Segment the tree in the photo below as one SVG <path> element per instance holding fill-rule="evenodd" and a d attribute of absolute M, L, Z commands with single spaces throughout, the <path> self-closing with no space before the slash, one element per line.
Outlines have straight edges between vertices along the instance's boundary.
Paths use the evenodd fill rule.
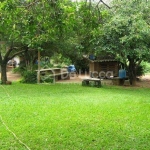
<path fill-rule="evenodd" d="M 143 60 L 145 60 L 149 59 L 150 55 L 150 27 L 149 22 L 150 20 L 148 16 L 149 16 L 150 8 L 150 2 L 148 1 L 130 0 L 129 1 L 121 0 L 123 1 L 117 0 L 115 1 L 114 1 L 110 10 L 111 15 L 110 16 L 109 20 L 105 23 L 103 32 L 101 40 L 102 45 L 102 50 L 116 55 L 117 60 L 118 59 L 125 64 L 125 69 L 129 70 L 128 71 L 130 82 L 133 86 L 135 83 L 136 79 L 136 75 L 137 69 L 140 64 Z"/>
<path fill-rule="evenodd" d="M 7 80 L 6 71 L 6 67 L 8 60 L 13 58 L 16 55 L 22 52 L 23 52 L 22 49 L 23 45 L 20 45 L 20 43 L 18 43 L 18 40 L 20 36 L 20 32 L 16 27 L 17 24 L 18 26 L 18 16 L 22 14 L 22 13 L 21 9 L 17 7 L 18 3 L 18 1 L 17 0 L 15 4 L 14 1 L 10 0 L 11 1 L 6 1 L 0 2 L 0 27 L 1 25 L 0 32 L 0 42 L 1 40 L 0 49 L 0 57 L 1 73 L 1 77 L 2 83 L 4 83 L 5 84 Z M 18 50 L 18 46 L 20 47 Z"/>
<path fill-rule="evenodd" d="M 69 19 L 71 20 L 70 27 L 71 30 L 70 30 L 68 35 L 64 42 L 64 46 L 69 50 L 63 52 L 64 55 L 69 57 L 72 59 L 73 63 L 75 63 L 79 60 L 83 59 L 83 54 L 94 53 L 95 53 L 95 46 L 97 43 L 97 37 L 99 29 L 100 28 L 101 28 L 107 14 L 105 10 L 103 9 L 103 5 L 100 5 L 100 2 L 87 1 L 83 0 L 83 1 L 71 3 L 71 12 L 69 13 L 71 18 Z"/>
<path fill-rule="evenodd" d="M 1 79 L 3 84 L 5 84 L 7 80 L 6 70 L 6 66 L 9 59 L 11 59 L 15 56 L 20 54 L 29 52 L 32 50 L 41 51 L 46 50 L 50 52 L 48 53 L 51 53 L 58 50 L 58 47 L 56 45 L 61 38 L 64 32 L 64 26 L 66 26 L 64 15 L 64 13 L 63 8 L 64 10 L 63 2 L 65 2 L 65 0 L 64 1 L 56 0 L 55 1 L 51 0 L 46 0 L 38 1 L 32 0 L 26 1 L 22 0 L 22 1 L 18 0 L 14 1 L 15 0 L 6 0 L 2 2 L 0 2 L 0 39 L 1 43 L 0 50 L 0 55 L 1 75 Z"/>
<path fill-rule="evenodd" d="M 41 51 L 48 54 L 52 54 L 58 52 L 63 54 L 72 58 L 77 58 L 77 56 L 82 56 L 83 53 L 87 53 L 93 51 L 95 47 L 97 32 L 103 22 L 103 19 L 105 15 L 105 11 L 101 10 L 99 5 L 102 1 L 95 3 L 85 1 L 77 3 L 73 2 L 70 0 L 27 0 L 6 0 L 0 3 L 0 26 L 1 24 L 0 33 L 1 48 L 0 53 L 1 77 L 2 83 L 5 84 L 7 80 L 6 67 L 8 60 L 12 58 L 16 55 L 22 54 L 29 54 L 26 56 L 31 56 L 31 51 Z"/>

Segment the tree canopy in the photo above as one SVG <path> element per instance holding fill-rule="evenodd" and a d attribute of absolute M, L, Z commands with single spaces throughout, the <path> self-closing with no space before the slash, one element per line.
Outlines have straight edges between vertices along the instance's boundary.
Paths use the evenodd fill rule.
<path fill-rule="evenodd" d="M 112 4 L 110 11 L 110 17 L 108 21 L 104 24 L 103 33 L 101 37 L 102 50 L 109 53 L 115 54 L 117 59 L 119 60 L 125 64 L 125 69 L 129 70 L 128 71 L 131 83 L 132 85 L 134 81 L 136 77 L 136 72 L 139 65 L 143 60 L 145 60 L 149 59 L 150 55 L 150 27 L 149 23 L 150 19 L 149 16 L 150 6 L 150 2 L 148 1 L 128 0 L 130 1 L 121 0 L 123 1 L 115 0 Z"/>
<path fill-rule="evenodd" d="M 59 44 L 67 34 L 70 30 L 71 23 L 70 20 L 69 7 L 66 8 L 65 4 L 69 4 L 70 1 L 62 0 L 49 1 L 49 0 L 36 1 L 32 0 L 27 1 L 13 0 L 6 0 L 0 3 L 0 21 L 1 19 L 0 26 L 1 26 L 0 31 L 0 39 L 1 43 L 0 56 L 0 60 L 2 76 L 1 75 L 3 84 L 7 81 L 6 70 L 6 65 L 9 59 L 13 58 L 15 55 L 25 53 L 31 50 L 48 51 L 48 53 L 53 53 L 59 50 Z"/>
<path fill-rule="evenodd" d="M 150 23 L 149 25 L 150 19 L 149 15 L 150 13 L 150 2 L 147 0 L 143 1 L 137 0 L 114 0 L 108 4 L 101 0 L 96 1 L 88 0 L 77 1 L 67 0 L 5 0 L 0 2 L 0 62 L 2 75 L 1 79 L 4 84 L 7 80 L 6 71 L 6 65 L 9 59 L 12 59 L 15 55 L 24 54 L 33 54 L 32 51 L 41 51 L 48 55 L 52 55 L 56 52 L 70 58 L 74 61 L 85 53 L 86 54 L 95 53 L 93 54 L 106 53 L 115 55 L 117 59 L 124 63 L 125 67 L 128 71 L 131 83 L 136 78 L 136 71 L 141 61 L 149 59 L 150 53 Z"/>

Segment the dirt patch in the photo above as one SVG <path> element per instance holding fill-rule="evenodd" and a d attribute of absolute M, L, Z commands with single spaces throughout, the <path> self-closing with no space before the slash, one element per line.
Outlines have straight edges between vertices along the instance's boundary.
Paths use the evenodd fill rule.
<path fill-rule="evenodd" d="M 136 86 L 134 87 L 143 87 L 150 88 L 150 74 L 148 75 L 144 75 L 146 76 L 139 77 L 136 83 Z M 56 81 L 59 83 L 81 83 L 83 79 L 88 78 L 90 77 L 88 75 L 84 76 L 86 75 L 80 75 L 77 77 L 78 76 L 70 77 L 70 80 L 62 80 Z M 113 85 L 111 80 L 105 79 L 103 80 L 101 80 L 103 86 L 104 85 Z M 126 86 L 124 87 L 128 87 L 130 86 Z"/>
<path fill-rule="evenodd" d="M 21 75 L 17 73 L 12 73 L 14 72 L 11 71 L 7 72 L 7 80 L 10 81 L 17 81 L 21 79 Z M 1 72 L 0 74 L 0 79 L 1 77 Z"/>
<path fill-rule="evenodd" d="M 81 83 L 83 79 L 88 78 L 90 77 L 87 75 L 81 75 L 77 76 L 75 75 L 71 77 L 70 77 L 69 81 L 68 79 L 66 80 L 58 80 L 57 83 Z M 143 75 L 145 76 L 140 77 L 136 84 L 136 87 L 143 87 L 150 88 L 150 74 L 146 75 Z M 7 75 L 8 81 L 19 81 L 21 79 L 21 75 L 17 73 L 12 73 L 14 72 L 11 71 L 7 72 Z M 112 85 L 112 81 L 110 80 L 102 80 L 101 83 L 102 81 L 102 85 Z M 1 73 L 0 76 L 1 78 Z"/>
<path fill-rule="evenodd" d="M 139 81 L 137 81 L 137 86 L 141 87 L 145 87 L 150 88 L 150 74 L 146 75 L 145 75 L 139 78 Z"/>

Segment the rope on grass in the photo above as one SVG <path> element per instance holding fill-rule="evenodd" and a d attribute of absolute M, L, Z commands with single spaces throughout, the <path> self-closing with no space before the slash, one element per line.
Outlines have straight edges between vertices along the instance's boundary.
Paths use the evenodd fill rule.
<path fill-rule="evenodd" d="M 8 131 L 13 135 L 15 139 L 17 139 L 19 143 L 25 147 L 26 147 L 27 150 L 31 150 L 26 144 L 21 141 L 13 131 L 11 131 L 4 121 L 1 115 L 0 114 L 0 119 L 2 123 L 5 127 L 7 131 Z M 6 89 L 1 85 L 1 86 L 4 90 L 9 98 L 10 98 L 10 96 Z"/>
<path fill-rule="evenodd" d="M 20 144 L 21 144 L 27 148 L 27 150 L 31 150 L 28 146 L 19 139 L 14 132 L 13 133 L 5 123 L 3 120 L 2 116 L 0 114 L 0 119 L 2 123 L 6 128 L 15 138 L 16 139 L 18 140 Z"/>
<path fill-rule="evenodd" d="M 8 97 L 10 98 L 10 96 L 6 89 L 5 89 L 3 85 L 0 86 L 4 89 L 4 90 Z"/>

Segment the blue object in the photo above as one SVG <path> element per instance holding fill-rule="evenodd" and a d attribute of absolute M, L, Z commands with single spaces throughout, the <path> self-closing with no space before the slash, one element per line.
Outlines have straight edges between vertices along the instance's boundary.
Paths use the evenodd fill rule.
<path fill-rule="evenodd" d="M 68 70 L 69 74 L 71 72 L 76 72 L 76 69 L 74 65 L 70 65 L 69 67 L 68 65 Z"/>
<path fill-rule="evenodd" d="M 89 59 L 91 60 L 95 60 L 95 56 L 93 55 L 89 55 Z"/>
<path fill-rule="evenodd" d="M 126 78 L 126 70 L 122 69 L 120 69 L 119 72 L 119 78 Z"/>

